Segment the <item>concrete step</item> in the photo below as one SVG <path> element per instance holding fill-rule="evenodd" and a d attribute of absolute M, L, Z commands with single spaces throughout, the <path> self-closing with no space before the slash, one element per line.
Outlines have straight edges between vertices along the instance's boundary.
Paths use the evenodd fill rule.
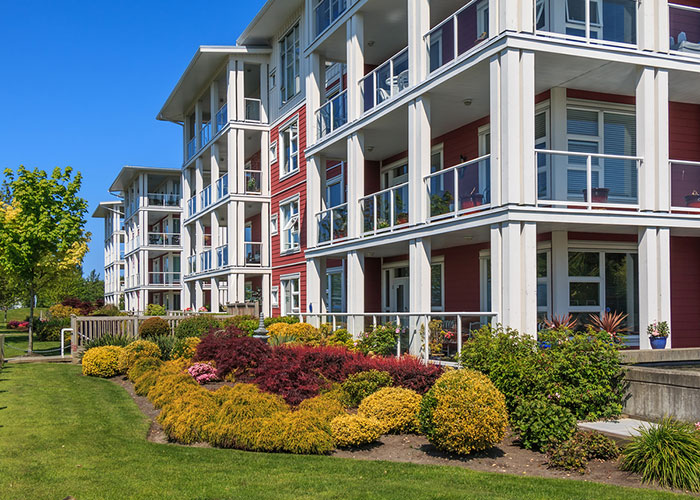
<path fill-rule="evenodd" d="M 579 429 L 583 430 L 596 431 L 613 438 L 620 440 L 630 440 L 640 434 L 638 429 L 643 426 L 647 427 L 656 425 L 654 423 L 646 421 L 630 418 L 621 418 L 617 420 L 592 422 L 580 422 L 578 425 Z"/>

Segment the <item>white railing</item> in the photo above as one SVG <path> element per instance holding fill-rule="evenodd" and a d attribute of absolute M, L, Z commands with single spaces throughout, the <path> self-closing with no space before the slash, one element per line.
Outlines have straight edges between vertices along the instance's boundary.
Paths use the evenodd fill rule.
<path fill-rule="evenodd" d="M 355 339 L 359 339 L 361 332 L 367 331 L 380 325 L 390 324 L 399 330 L 395 352 L 397 356 L 407 353 L 418 354 L 424 362 L 448 363 L 460 355 L 464 343 L 469 337 L 471 333 L 485 325 L 498 323 L 498 312 L 389 312 L 367 313 L 294 313 L 301 321 L 319 325 L 323 323 L 331 324 L 334 331 L 340 328 L 345 328 L 352 333 Z M 435 320 L 442 322 L 439 329 Z"/>
<path fill-rule="evenodd" d="M 179 246 L 181 241 L 181 237 L 180 233 L 171 233 L 149 232 L 148 235 L 148 244 L 151 246 Z"/>
<path fill-rule="evenodd" d="M 253 267 L 260 266 L 262 265 L 262 259 L 261 261 L 262 251 L 262 242 L 251 242 L 245 241 L 245 265 Z"/>
<path fill-rule="evenodd" d="M 197 213 L 197 200 L 196 196 L 193 197 L 189 199 L 188 198 L 187 205 L 188 210 L 187 212 L 189 218 Z"/>
<path fill-rule="evenodd" d="M 370 234 L 397 229 L 408 226 L 409 222 L 409 203 L 408 182 L 385 189 L 360 199 L 360 205 L 363 215 L 363 231 L 365 235 Z"/>
<path fill-rule="evenodd" d="M 200 131 L 200 147 L 204 147 L 210 140 L 211 136 L 211 129 L 210 122 L 203 122 Z"/>
<path fill-rule="evenodd" d="M 180 207 L 180 194 L 148 193 L 147 196 L 148 202 L 148 206 L 157 206 L 176 207 Z"/>
<path fill-rule="evenodd" d="M 245 98 L 245 120 L 252 122 L 262 122 L 261 113 L 262 103 L 260 99 L 254 98 Z"/>
<path fill-rule="evenodd" d="M 328 209 L 321 211 L 316 214 L 316 218 L 318 233 L 318 242 L 319 244 L 336 242 L 347 238 L 347 223 L 348 207 L 347 202 Z"/>
<path fill-rule="evenodd" d="M 217 201 L 222 199 L 228 195 L 228 174 L 225 174 L 216 180 L 216 185 Z"/>
<path fill-rule="evenodd" d="M 363 97 L 364 105 L 363 109 L 365 112 L 400 93 L 409 87 L 409 82 L 408 49 L 404 48 L 395 55 L 363 77 L 360 81 Z"/>
<path fill-rule="evenodd" d="M 261 178 L 262 172 L 259 170 L 251 170 L 248 169 L 244 170 L 245 178 L 245 194 L 261 194 Z"/>
<path fill-rule="evenodd" d="M 669 3 L 669 21 L 670 49 L 693 55 L 700 55 L 700 8 L 677 4 L 673 3 Z"/>
<path fill-rule="evenodd" d="M 321 106 L 316 112 L 316 116 L 317 136 L 319 139 L 347 123 L 347 90 L 344 90 Z"/>
<path fill-rule="evenodd" d="M 221 107 L 216 114 L 216 131 L 217 133 L 224 128 L 228 120 L 227 109 L 227 105 L 225 102 Z"/>
<path fill-rule="evenodd" d="M 200 193 L 201 205 L 201 209 L 203 210 L 208 207 L 211 203 L 211 184 L 208 184 Z"/>
<path fill-rule="evenodd" d="M 428 175 L 424 179 L 428 192 L 430 204 L 430 216 L 431 220 L 447 217 L 455 217 L 470 212 L 482 210 L 490 206 L 490 154 L 480 157 Z"/>
<path fill-rule="evenodd" d="M 216 254 L 217 258 L 216 265 L 217 268 L 222 268 L 228 266 L 228 245 L 223 245 L 216 248 Z"/>
<path fill-rule="evenodd" d="M 669 184 L 671 192 L 671 210 L 675 212 L 700 212 L 700 162 L 695 161 L 673 160 L 669 160 Z"/>
<path fill-rule="evenodd" d="M 203 272 L 210 270 L 212 266 L 211 259 L 211 250 L 204 250 L 200 255 L 200 271 Z"/>
<path fill-rule="evenodd" d="M 564 205 L 569 208 L 591 209 L 595 208 L 622 209 L 637 209 L 639 205 L 638 188 L 639 174 L 642 158 L 635 156 L 558 151 L 535 149 L 537 176 L 536 196 L 538 206 L 557 206 Z"/>
<path fill-rule="evenodd" d="M 197 273 L 197 257 L 196 255 L 192 255 L 187 258 L 188 266 L 188 274 L 193 274 Z"/>
<path fill-rule="evenodd" d="M 347 10 L 347 4 L 352 0 L 321 0 L 314 9 L 314 39 L 322 33 L 337 19 Z"/>
<path fill-rule="evenodd" d="M 193 136 L 187 143 L 187 160 L 191 159 L 195 154 L 196 152 L 196 144 L 195 139 Z"/>
<path fill-rule="evenodd" d="M 167 286 L 172 285 L 179 285 L 181 281 L 179 272 L 149 272 L 149 285 Z"/>

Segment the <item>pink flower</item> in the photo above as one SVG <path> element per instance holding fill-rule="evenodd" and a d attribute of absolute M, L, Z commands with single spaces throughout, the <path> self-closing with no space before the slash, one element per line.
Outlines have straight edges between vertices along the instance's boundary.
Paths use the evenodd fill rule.
<path fill-rule="evenodd" d="M 696 423 L 695 426 L 696 431 L 700 431 L 700 421 Z"/>
<path fill-rule="evenodd" d="M 195 363 L 188 369 L 188 373 L 200 384 L 204 384 L 210 382 L 218 380 L 215 368 L 211 364 L 207 363 Z"/>

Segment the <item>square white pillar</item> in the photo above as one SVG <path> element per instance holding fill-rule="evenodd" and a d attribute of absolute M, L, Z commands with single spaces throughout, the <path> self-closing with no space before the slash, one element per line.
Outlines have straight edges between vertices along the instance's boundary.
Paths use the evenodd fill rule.
<path fill-rule="evenodd" d="M 347 23 L 346 34 L 347 88 L 347 114 L 348 122 L 355 120 L 361 116 L 363 108 L 362 92 L 362 88 L 359 82 L 365 73 L 364 43 L 364 20 L 361 13 L 355 13 Z"/>
<path fill-rule="evenodd" d="M 347 309 L 349 314 L 361 314 L 365 312 L 365 255 L 360 251 L 352 251 L 347 253 Z M 361 316 L 348 317 L 348 329 L 356 339 L 364 329 L 364 318 Z"/>
<path fill-rule="evenodd" d="M 363 215 L 360 205 L 360 199 L 365 195 L 365 178 L 364 135 L 361 131 L 351 135 L 347 141 L 348 152 L 347 173 L 348 232 L 348 238 L 357 238 L 361 236 L 363 232 Z"/>
<path fill-rule="evenodd" d="M 408 142 L 409 214 L 409 223 L 413 225 L 425 222 L 429 217 L 429 200 L 424 178 L 430 174 L 431 140 L 430 107 L 429 97 L 425 96 L 417 99 L 410 103 L 408 109 L 408 128 L 409 138 Z"/>
<path fill-rule="evenodd" d="M 407 5 L 407 23 L 408 45 L 409 75 L 409 85 L 415 85 L 424 81 L 428 74 L 429 64 L 428 49 L 424 36 L 430 29 L 430 10 L 431 4 L 430 0 L 408 0 Z"/>
<path fill-rule="evenodd" d="M 409 275 L 410 279 L 409 300 L 409 310 L 413 313 L 425 313 L 431 311 L 431 239 L 429 237 L 409 240 Z M 410 334 L 410 340 L 409 351 L 412 355 L 419 356 L 422 350 L 421 325 L 425 331 L 427 325 L 422 317 L 411 317 L 409 322 Z"/>
<path fill-rule="evenodd" d="M 325 289 L 324 282 L 326 275 L 325 258 L 313 258 L 306 261 L 306 300 L 308 312 L 315 313 L 325 313 L 325 308 L 324 293 Z M 316 326 L 320 326 L 320 318 L 316 317 L 311 317 L 309 322 Z"/>
<path fill-rule="evenodd" d="M 670 271 L 670 228 L 647 227 L 639 229 L 638 253 L 639 265 L 639 326 L 640 334 L 639 345 L 640 349 L 650 349 L 650 343 L 646 331 L 647 326 L 656 321 L 667 321 L 671 329 L 666 348 L 672 348 L 671 300 Z"/>

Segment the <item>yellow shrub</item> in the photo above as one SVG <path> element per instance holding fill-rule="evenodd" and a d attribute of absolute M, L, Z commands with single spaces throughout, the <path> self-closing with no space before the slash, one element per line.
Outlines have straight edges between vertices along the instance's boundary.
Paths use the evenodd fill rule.
<path fill-rule="evenodd" d="M 308 418 L 313 420 L 326 431 L 330 432 L 330 422 L 338 416 L 346 413 L 343 405 L 336 399 L 331 396 L 325 395 L 321 395 L 304 401 L 297 407 L 297 412 L 303 412 Z"/>
<path fill-rule="evenodd" d="M 127 374 L 127 378 L 132 382 L 148 371 L 159 369 L 163 363 L 159 358 L 153 357 L 144 357 L 139 359 L 128 369 Z"/>
<path fill-rule="evenodd" d="M 359 415 L 342 415 L 333 419 L 330 425 L 332 435 L 338 447 L 352 447 L 367 444 L 375 441 L 381 436 L 383 428 L 382 424 L 377 420 L 373 418 L 369 418 Z"/>
<path fill-rule="evenodd" d="M 196 381 L 188 374 L 167 374 L 157 378 L 155 383 L 152 388 L 148 391 L 148 398 L 156 408 L 160 408 L 166 404 L 174 400 L 181 395 L 192 389 L 192 386 L 200 387 Z"/>
<path fill-rule="evenodd" d="M 82 359 L 82 373 L 86 375 L 107 378 L 112 377 L 120 373 L 119 366 L 119 362 L 124 350 L 122 347 L 114 346 L 103 346 L 90 349 L 85 352 Z"/>
<path fill-rule="evenodd" d="M 298 454 L 326 454 L 330 452 L 335 448 L 335 444 L 329 432 L 320 427 L 313 419 L 309 419 L 307 413 L 303 411 L 298 411 L 287 415 L 282 435 L 283 447 L 283 451 Z"/>
<path fill-rule="evenodd" d="M 161 351 L 157 344 L 144 340 L 136 340 L 125 347 L 122 355 L 119 361 L 119 368 L 121 372 L 126 372 L 134 363 L 138 359 L 146 357 L 152 357 L 161 358 Z"/>
<path fill-rule="evenodd" d="M 286 416 L 282 418 L 266 418 L 255 421 L 259 426 L 259 431 L 255 433 L 254 450 L 264 452 L 275 452 L 284 450 L 284 432 L 286 424 Z"/>
<path fill-rule="evenodd" d="M 418 393 L 409 389 L 394 387 L 385 387 L 365 398 L 359 405 L 358 413 L 364 417 L 377 419 L 383 425 L 383 433 L 412 433 L 419 431 L 418 413 L 420 409 L 421 397 Z"/>
<path fill-rule="evenodd" d="M 173 373 L 182 373 L 191 366 L 191 360 L 184 358 L 177 358 L 164 362 L 164 368 Z"/>
<path fill-rule="evenodd" d="M 49 315 L 51 318 L 60 319 L 68 318 L 72 315 L 80 316 L 80 312 L 78 309 L 71 306 L 66 306 L 61 304 L 57 304 L 50 307 L 49 310 Z"/>
<path fill-rule="evenodd" d="M 158 419 L 169 438 L 183 444 L 189 444 L 206 440 L 206 434 L 205 429 L 216 413 L 217 407 L 214 397 L 209 391 L 198 386 L 190 386 L 187 391 L 177 398 L 164 406 L 158 417 Z"/>
<path fill-rule="evenodd" d="M 290 330 L 291 325 L 283 322 L 274 323 L 267 327 L 268 331 L 268 335 L 272 337 L 287 336 L 291 335 Z"/>
<path fill-rule="evenodd" d="M 181 357 L 188 359 L 190 359 L 195 355 L 197 347 L 201 340 L 199 337 L 188 337 L 184 339 L 184 344 L 182 349 L 182 353 Z"/>
<path fill-rule="evenodd" d="M 508 418 L 504 396 L 485 375 L 471 370 L 463 369 L 445 372 L 424 397 L 421 407 L 420 418 L 422 429 L 428 438 L 438 449 L 464 454 L 487 449 L 503 440 L 508 422 Z"/>
<path fill-rule="evenodd" d="M 238 391 L 229 391 L 226 396 L 217 395 L 214 397 L 222 401 L 221 405 L 217 414 L 216 421 L 222 424 L 234 424 L 238 421 L 245 419 L 262 418 L 271 417 L 277 413 L 289 411 L 289 407 L 281 397 L 266 393 L 250 391 L 247 387 Z"/>
<path fill-rule="evenodd" d="M 297 323 L 289 325 L 289 330 L 288 335 L 295 337 L 297 341 L 307 345 L 317 346 L 321 344 L 321 335 L 320 330 L 308 323 Z"/>

